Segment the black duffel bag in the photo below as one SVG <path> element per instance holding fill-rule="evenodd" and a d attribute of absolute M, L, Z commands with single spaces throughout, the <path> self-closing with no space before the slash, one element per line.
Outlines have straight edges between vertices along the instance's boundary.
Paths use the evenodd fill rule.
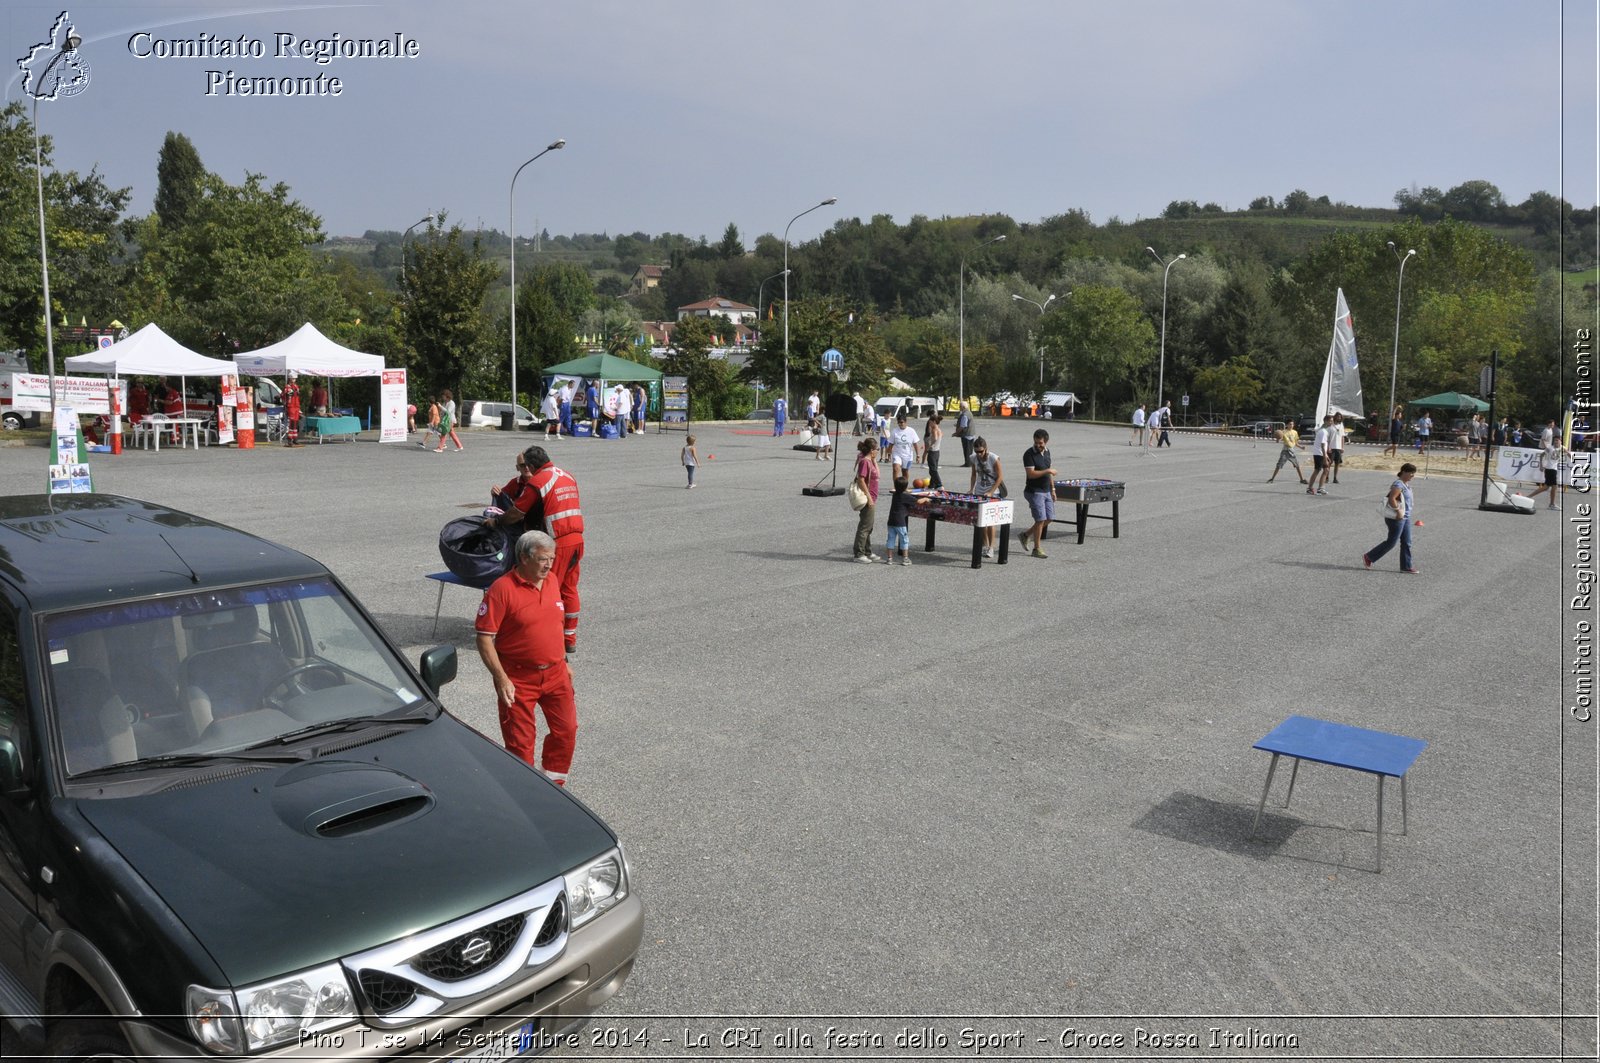
<path fill-rule="evenodd" d="M 442 528 L 439 538 L 439 550 L 446 567 L 466 585 L 486 590 L 497 578 L 513 567 L 514 557 L 510 542 L 502 529 L 481 516 L 468 516 L 451 520 Z"/>

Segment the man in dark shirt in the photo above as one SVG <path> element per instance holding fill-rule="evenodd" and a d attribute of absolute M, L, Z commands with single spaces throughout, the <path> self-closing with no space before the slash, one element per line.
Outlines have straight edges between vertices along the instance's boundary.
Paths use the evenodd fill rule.
<path fill-rule="evenodd" d="M 1043 558 L 1047 556 L 1041 547 L 1043 537 L 1054 514 L 1054 484 L 1056 470 L 1051 463 L 1051 457 L 1046 445 L 1050 436 L 1044 429 L 1034 431 L 1034 444 L 1024 454 L 1022 460 L 1026 477 L 1024 491 L 1033 519 L 1033 525 L 1018 534 L 1024 549 L 1029 549 L 1034 557 Z"/>

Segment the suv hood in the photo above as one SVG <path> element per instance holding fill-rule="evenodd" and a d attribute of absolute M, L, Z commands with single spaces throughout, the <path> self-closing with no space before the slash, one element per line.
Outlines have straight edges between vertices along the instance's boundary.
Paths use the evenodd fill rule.
<path fill-rule="evenodd" d="M 236 986 L 305 969 L 471 913 L 561 875 L 616 843 L 613 834 L 582 805 L 454 718 L 443 714 L 437 720 L 344 753 L 294 765 L 244 766 L 222 763 L 207 777 L 185 776 L 170 789 L 147 796 L 78 801 L 78 810 L 168 904 Z"/>

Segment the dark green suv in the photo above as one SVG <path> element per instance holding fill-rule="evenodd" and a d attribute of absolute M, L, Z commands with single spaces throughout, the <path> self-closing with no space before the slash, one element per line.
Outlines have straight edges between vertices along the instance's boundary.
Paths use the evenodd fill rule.
<path fill-rule="evenodd" d="M 300 553 L 189 514 L 130 499 L 87 495 L 0 498 L 0 1016 L 59 1057 L 503 1058 L 538 1051 L 618 992 L 631 972 L 642 936 L 642 909 L 616 834 L 577 800 L 443 710 L 437 692 L 457 671 L 454 647 L 430 649 L 415 672 L 326 568 Z"/>

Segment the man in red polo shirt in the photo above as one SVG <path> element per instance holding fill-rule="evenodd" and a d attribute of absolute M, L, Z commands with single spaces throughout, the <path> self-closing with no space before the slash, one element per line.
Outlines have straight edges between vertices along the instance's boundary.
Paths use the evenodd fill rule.
<path fill-rule="evenodd" d="M 577 726 L 575 695 L 564 655 L 563 634 L 564 607 L 558 581 L 550 575 L 557 556 L 555 541 L 540 531 L 525 532 L 515 543 L 516 566 L 490 586 L 479 608 L 475 627 L 478 651 L 493 680 L 505 749 L 536 767 L 537 709 L 542 709 L 549 729 L 542 756 L 542 771 L 556 785 L 565 785 L 573 757 Z"/>
<path fill-rule="evenodd" d="M 513 501 L 513 507 L 497 520 L 505 527 L 523 522 L 525 527 L 541 529 L 554 539 L 556 552 L 553 572 L 560 584 L 566 611 L 563 634 L 566 653 L 574 653 L 580 607 L 578 585 L 584 548 L 584 526 L 577 483 L 571 474 L 553 465 L 543 446 L 530 446 L 523 452 L 522 460 L 526 468 L 526 487 Z"/>

